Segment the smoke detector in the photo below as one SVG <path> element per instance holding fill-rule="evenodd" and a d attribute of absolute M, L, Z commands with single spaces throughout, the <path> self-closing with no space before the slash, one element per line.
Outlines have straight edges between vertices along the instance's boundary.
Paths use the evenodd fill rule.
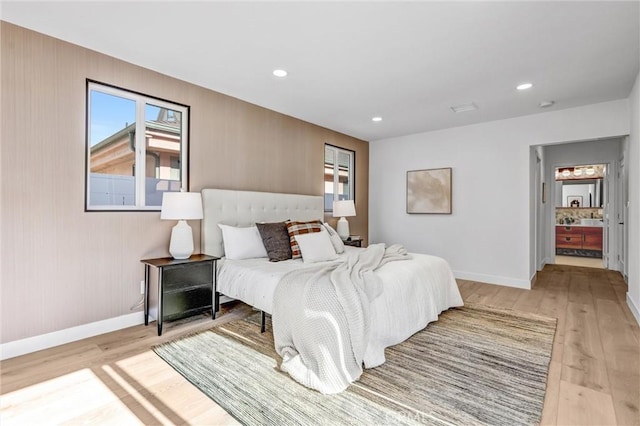
<path fill-rule="evenodd" d="M 468 111 L 472 111 L 477 109 L 477 107 L 472 101 L 471 103 L 454 106 L 450 107 L 451 110 L 456 113 L 464 112 Z"/>

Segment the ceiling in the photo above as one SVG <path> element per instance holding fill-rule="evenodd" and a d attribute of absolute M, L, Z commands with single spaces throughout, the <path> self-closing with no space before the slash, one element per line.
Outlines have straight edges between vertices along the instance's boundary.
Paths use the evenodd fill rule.
<path fill-rule="evenodd" d="M 510 2 L 336 2 L 269 2 L 169 1 L 111 2 L 20 2 L 2 1 L 0 12 L 2 19 L 121 59 L 355 137 L 370 141 L 409 134 L 556 110 L 628 97 L 640 67 L 639 2 L 552 1 Z M 473 102 L 478 109 L 455 114 L 449 107 Z M 289 75 L 281 80 L 271 74 L 275 68 L 285 68 Z M 535 84 L 530 90 L 516 91 L 515 86 L 526 81 Z M 543 109 L 538 106 L 541 101 L 555 101 L 554 105 Z M 381 122 L 371 122 L 374 116 L 383 117 Z"/>

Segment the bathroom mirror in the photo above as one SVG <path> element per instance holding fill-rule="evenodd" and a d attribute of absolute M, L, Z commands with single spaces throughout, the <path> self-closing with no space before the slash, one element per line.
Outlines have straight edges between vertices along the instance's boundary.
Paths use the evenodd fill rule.
<path fill-rule="evenodd" d="M 572 180 L 556 181 L 556 198 L 555 207 L 590 208 L 601 208 L 603 200 L 602 194 L 603 188 L 603 179 L 580 179 Z"/>

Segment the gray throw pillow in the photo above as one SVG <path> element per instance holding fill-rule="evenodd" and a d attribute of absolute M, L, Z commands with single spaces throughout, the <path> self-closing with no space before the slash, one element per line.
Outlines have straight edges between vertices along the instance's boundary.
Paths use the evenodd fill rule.
<path fill-rule="evenodd" d="M 270 261 L 275 262 L 287 260 L 292 258 L 292 253 L 289 236 L 286 224 L 282 221 L 277 223 L 257 223 L 256 225 L 260 234 L 269 259 Z"/>

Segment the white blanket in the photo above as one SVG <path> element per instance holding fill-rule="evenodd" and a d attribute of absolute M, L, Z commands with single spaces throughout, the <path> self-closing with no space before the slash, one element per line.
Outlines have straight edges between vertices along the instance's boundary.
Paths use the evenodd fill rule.
<path fill-rule="evenodd" d="M 284 276 L 275 291 L 273 310 L 273 327 L 276 350 L 283 358 L 281 369 L 287 372 L 296 380 L 306 386 L 327 394 L 340 392 L 361 376 L 364 357 L 368 347 L 370 331 L 370 304 L 383 292 L 383 283 L 374 271 L 390 261 L 407 260 L 411 258 L 401 246 L 396 245 L 385 249 L 384 244 L 374 244 L 364 250 L 353 253 L 346 262 L 325 264 L 292 272 Z"/>
<path fill-rule="evenodd" d="M 365 368 L 373 368 L 385 362 L 385 348 L 398 344 L 424 328 L 427 324 L 438 319 L 438 315 L 443 311 L 454 306 L 462 306 L 463 302 L 454 277 L 448 263 L 440 257 L 416 253 L 410 253 L 413 260 L 387 263 L 374 272 L 383 281 L 383 294 L 372 302 L 370 312 L 371 325 L 369 343 L 364 358 Z M 318 268 L 316 264 L 304 264 L 300 258 L 279 262 L 271 262 L 266 258 L 259 259 L 235 260 L 224 259 L 218 262 L 218 288 L 224 295 L 237 299 L 268 313 L 273 314 L 274 294 L 279 282 L 288 273 L 294 270 L 310 268 Z M 345 251 L 335 263 L 345 262 L 351 253 L 366 249 L 346 246 Z"/>

